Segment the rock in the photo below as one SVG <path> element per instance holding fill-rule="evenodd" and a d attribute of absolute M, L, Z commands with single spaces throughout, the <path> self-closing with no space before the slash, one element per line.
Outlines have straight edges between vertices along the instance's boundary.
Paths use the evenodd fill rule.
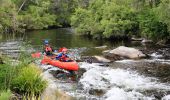
<path fill-rule="evenodd" d="M 145 43 L 153 43 L 153 41 L 151 40 L 144 39 L 140 42 Z"/>
<path fill-rule="evenodd" d="M 113 61 L 118 60 L 122 60 L 123 58 L 119 56 L 111 54 L 110 53 L 111 50 L 106 50 L 102 52 L 104 53 L 103 54 L 105 58 L 110 60 Z"/>
<path fill-rule="evenodd" d="M 81 58 L 81 62 L 93 63 L 92 62 L 92 57 L 90 56 L 82 56 Z"/>
<path fill-rule="evenodd" d="M 101 89 L 90 89 L 89 92 L 89 94 L 99 96 L 103 96 L 105 93 L 105 91 Z"/>
<path fill-rule="evenodd" d="M 56 79 L 47 71 L 46 71 L 42 73 L 42 77 L 44 81 L 45 79 L 48 83 L 48 86 L 46 88 L 43 92 L 41 96 L 41 100 L 72 100 L 76 99 L 66 94 L 65 92 L 58 89 L 57 85 L 54 80 Z"/>
<path fill-rule="evenodd" d="M 112 50 L 106 50 L 102 52 L 105 56 L 106 55 Z"/>
<path fill-rule="evenodd" d="M 91 56 L 95 59 L 96 63 L 107 63 L 112 62 L 110 60 L 105 58 L 101 56 Z"/>
<path fill-rule="evenodd" d="M 142 41 L 144 39 L 142 38 L 131 38 L 131 41 Z"/>
<path fill-rule="evenodd" d="M 84 68 L 80 68 L 78 71 L 77 76 L 78 80 L 81 78 L 86 71 L 86 69 Z"/>
<path fill-rule="evenodd" d="M 110 60 L 105 58 L 102 56 L 83 56 L 82 59 L 84 62 L 93 63 L 107 63 L 112 62 Z"/>
<path fill-rule="evenodd" d="M 115 57 L 120 56 L 120 58 L 123 57 L 131 59 L 137 59 L 146 57 L 147 56 L 140 51 L 134 48 L 124 47 L 126 46 L 121 46 L 117 48 L 109 51 L 105 51 L 102 53 L 106 56 L 114 57 L 117 56 Z"/>
<path fill-rule="evenodd" d="M 105 44 L 104 46 L 94 47 L 97 49 L 104 49 L 108 47 L 106 46 Z"/>
<path fill-rule="evenodd" d="M 56 98 L 57 96 L 56 100 L 74 100 L 76 99 L 66 94 L 65 92 L 59 90 L 57 91 L 56 92 Z M 46 100 L 50 100 L 52 99 L 48 99 Z"/>

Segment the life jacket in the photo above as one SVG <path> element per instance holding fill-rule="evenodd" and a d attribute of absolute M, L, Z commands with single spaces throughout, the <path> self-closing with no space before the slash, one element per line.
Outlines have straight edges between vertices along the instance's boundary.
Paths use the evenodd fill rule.
<path fill-rule="evenodd" d="M 68 49 L 64 47 L 63 47 L 59 49 L 58 52 L 62 52 L 63 49 Z"/>
<path fill-rule="evenodd" d="M 45 47 L 45 51 L 47 52 L 51 51 L 49 52 L 52 52 L 52 48 L 50 46 L 46 46 L 48 47 Z"/>
<path fill-rule="evenodd" d="M 60 61 L 64 61 L 68 60 L 68 58 L 66 54 L 62 54 L 61 58 L 60 56 Z"/>

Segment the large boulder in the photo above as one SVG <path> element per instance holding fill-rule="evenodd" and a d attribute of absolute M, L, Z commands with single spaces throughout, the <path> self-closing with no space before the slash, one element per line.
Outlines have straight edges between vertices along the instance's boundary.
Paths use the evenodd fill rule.
<path fill-rule="evenodd" d="M 132 59 L 137 59 L 146 57 L 146 55 L 142 53 L 142 52 L 137 49 L 123 46 L 121 46 L 117 48 L 116 49 L 104 51 L 103 54 L 106 56 L 113 57 L 121 59 L 122 57 Z"/>
<path fill-rule="evenodd" d="M 111 54 L 110 51 L 112 50 L 106 50 L 102 52 L 104 53 L 103 54 L 105 58 L 111 60 L 111 61 L 122 60 L 124 58 L 117 55 Z"/>

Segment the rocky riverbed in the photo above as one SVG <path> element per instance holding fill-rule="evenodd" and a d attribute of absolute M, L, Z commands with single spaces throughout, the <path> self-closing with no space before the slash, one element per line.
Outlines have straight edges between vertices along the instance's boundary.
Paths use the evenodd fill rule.
<path fill-rule="evenodd" d="M 160 53 L 154 52 L 155 53 L 147 54 L 149 58 L 133 60 L 134 59 L 128 59 L 122 58 L 124 59 L 113 61 L 115 62 L 110 62 L 104 58 L 105 59 L 96 59 L 100 57 L 98 56 L 89 57 L 85 57 L 82 59 L 86 62 L 79 62 L 80 69 L 77 73 L 79 78 L 75 81 L 71 81 L 69 77 L 67 77 L 63 79 L 60 79 L 56 76 L 60 73 L 66 75 L 69 73 L 66 71 L 56 68 L 49 65 L 40 65 L 45 71 L 52 74 L 56 81 L 55 82 L 56 86 L 63 91 L 65 91 L 66 94 L 79 100 L 93 100 L 91 99 L 98 100 L 143 100 L 169 100 L 170 88 L 169 82 L 170 82 L 169 72 L 170 70 L 169 65 L 170 67 L 170 60 L 163 57 L 164 55 Z"/>
<path fill-rule="evenodd" d="M 115 59 L 107 59 L 104 55 L 100 56 L 101 55 L 95 55 L 87 57 L 84 57 L 84 59 L 81 59 L 84 52 L 89 52 L 87 51 L 91 49 L 83 48 L 71 48 L 69 52 L 75 52 L 73 58 L 78 58 L 76 59 L 82 62 L 79 62 L 80 69 L 77 73 L 77 80 L 73 81 L 67 76 L 68 72 L 49 65 L 41 65 L 40 60 L 36 60 L 37 65 L 44 70 L 43 74 L 50 80 L 49 89 L 56 89 L 61 91 L 68 99 L 68 100 L 72 99 L 87 100 L 162 100 L 169 100 L 170 98 L 170 70 L 170 58 L 169 60 L 170 55 L 169 48 L 157 48 L 153 50 L 147 49 L 143 50 L 139 48 L 145 54 L 149 56 L 141 59 L 127 59 L 127 57 L 119 57 Z M 17 44 L 19 48 L 21 44 L 14 41 L 11 42 L 3 43 L 0 48 L 2 48 L 1 52 L 3 53 L 7 52 L 6 48 L 14 48 Z M 58 75 L 61 73 L 66 76 L 65 78 L 58 78 Z M 15 55 L 16 53 L 9 50 L 8 55 Z M 50 93 L 49 96 L 52 97 L 56 93 Z M 102 48 L 94 48 L 96 49 L 100 49 Z M 16 49 L 14 50 L 20 50 Z"/>

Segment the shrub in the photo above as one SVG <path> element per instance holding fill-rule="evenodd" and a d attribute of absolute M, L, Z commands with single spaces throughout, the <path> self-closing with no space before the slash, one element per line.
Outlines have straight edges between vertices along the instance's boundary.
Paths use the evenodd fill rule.
<path fill-rule="evenodd" d="M 13 79 L 11 85 L 11 90 L 16 92 L 22 95 L 29 95 L 27 96 L 35 95 L 39 95 L 46 87 L 47 86 L 46 81 L 42 80 L 41 75 L 40 77 L 41 72 L 35 65 L 31 64 L 27 66 L 22 68 L 21 69 L 19 72 L 18 76 Z"/>
<path fill-rule="evenodd" d="M 6 90 L 8 91 L 4 91 L 0 92 L 0 100 L 9 100 L 12 94 L 10 90 Z"/>
<path fill-rule="evenodd" d="M 1 64 L 0 67 L 0 90 L 4 90 L 5 88 L 5 90 L 9 88 L 11 81 L 12 77 L 14 76 L 13 71 L 13 67 L 7 64 Z"/>

